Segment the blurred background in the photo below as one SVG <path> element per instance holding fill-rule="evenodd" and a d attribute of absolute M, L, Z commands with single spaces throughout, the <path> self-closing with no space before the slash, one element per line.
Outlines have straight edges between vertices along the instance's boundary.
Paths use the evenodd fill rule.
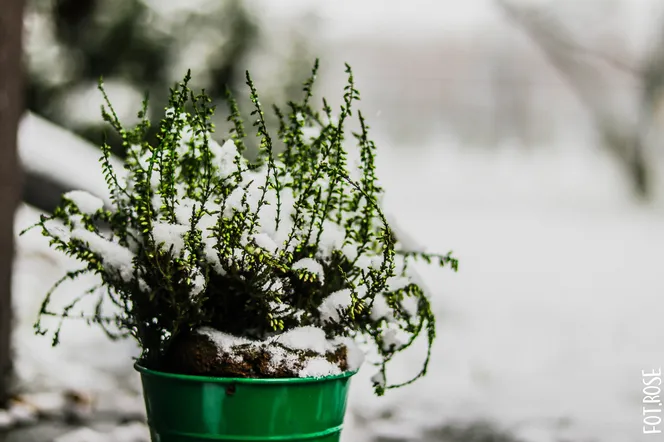
<path fill-rule="evenodd" d="M 368 369 L 356 376 L 344 433 L 344 441 L 391 442 L 643 442 L 641 372 L 664 366 L 664 283 L 661 253 L 664 242 L 664 3 L 658 0 L 409 0 L 341 0 L 321 2 L 298 0 L 3 0 L 0 9 L 0 223 L 0 315 L 0 370 L 7 382 L 0 396 L 7 406 L 0 413 L 0 441 L 146 441 L 139 382 L 129 359 L 137 353 L 132 342 L 113 343 L 81 323 L 65 327 L 62 346 L 51 349 L 49 340 L 33 336 L 32 324 L 45 291 L 72 263 L 50 250 L 37 232 L 19 238 L 14 235 L 54 207 L 63 191 L 82 188 L 105 197 L 105 184 L 97 168 L 98 144 L 104 139 L 97 82 L 101 75 L 122 121 L 132 123 L 145 93 L 150 92 L 152 121 L 159 120 L 170 87 L 191 68 L 194 86 L 206 89 L 220 106 L 217 118 L 219 137 L 224 136 L 224 90 L 227 86 L 245 102 L 244 71 L 250 69 L 265 105 L 297 97 L 316 57 L 322 61 L 315 93 L 338 105 L 345 80 L 344 61 L 353 67 L 361 103 L 379 150 L 379 176 L 386 190 L 385 206 L 400 231 L 431 252 L 454 250 L 461 262 L 458 275 L 419 266 L 418 270 L 430 289 L 440 325 L 430 374 L 419 382 L 376 399 L 371 392 Z M 419 369 L 422 345 L 394 362 L 393 377 L 406 376 Z M 108 132 L 119 162 L 125 152 Z M 12 341 L 8 340 L 10 301 L 13 308 Z M 69 286 L 69 295 L 87 284 Z M 16 68 L 22 54 L 24 76 Z"/>

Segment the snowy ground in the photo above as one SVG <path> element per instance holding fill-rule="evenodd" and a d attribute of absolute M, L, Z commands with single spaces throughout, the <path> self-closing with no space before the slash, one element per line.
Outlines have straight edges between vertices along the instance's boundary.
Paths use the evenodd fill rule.
<path fill-rule="evenodd" d="M 380 170 L 387 192 L 386 204 L 404 230 L 432 250 L 454 250 L 462 262 L 459 274 L 422 267 L 422 274 L 433 293 L 434 305 L 440 316 L 439 336 L 429 377 L 380 398 L 373 398 L 368 380 L 373 370 L 363 370 L 354 381 L 344 441 L 400 440 L 417 442 L 427 428 L 487 419 L 526 442 L 586 441 L 633 442 L 648 440 L 641 433 L 641 372 L 664 365 L 659 341 L 664 337 L 664 282 L 661 278 L 659 249 L 664 242 L 664 214 L 658 201 L 648 206 L 632 203 L 613 162 L 586 149 L 544 149 L 526 154 L 508 146 L 493 153 L 456 150 L 453 142 L 440 138 L 428 148 L 389 148 L 381 151 Z M 48 340 L 32 336 L 32 323 L 43 293 L 70 263 L 53 255 L 36 233 L 19 238 L 15 278 L 18 366 L 23 386 L 33 393 L 56 392 L 74 388 L 94 395 L 100 408 L 141 409 L 137 378 L 131 367 L 132 343 L 108 343 L 103 334 L 71 324 L 60 348 L 50 349 Z M 395 362 L 394 377 L 418 369 L 418 348 Z M 96 439 L 88 433 L 67 440 L 138 441 L 135 433 L 123 439 L 120 433 L 106 439 Z M 24 207 L 17 216 L 18 230 L 33 221 L 37 214 Z"/>
<path fill-rule="evenodd" d="M 664 283 L 661 279 L 659 249 L 664 242 L 664 218 L 656 203 L 646 208 L 632 203 L 611 162 L 581 148 L 576 151 L 534 152 L 529 157 L 510 149 L 492 155 L 454 152 L 440 148 L 406 152 L 395 150 L 383 157 L 382 175 L 387 183 L 388 207 L 397 213 L 402 227 L 433 250 L 456 250 L 461 261 L 459 274 L 441 273 L 433 269 L 422 272 L 434 292 L 435 307 L 440 316 L 439 337 L 430 374 L 425 380 L 381 398 L 371 398 L 361 380 L 353 391 L 351 411 L 365 426 L 346 440 L 369 440 L 371 433 L 403 433 L 404 440 L 415 440 L 421 429 L 451 421 L 468 422 L 482 418 L 492 420 L 528 442 L 551 442 L 559 440 L 617 442 L 641 441 L 641 371 L 664 366 L 664 357 L 659 350 L 664 333 L 662 318 Z M 412 355 L 405 355 L 397 371 L 408 371 Z"/>

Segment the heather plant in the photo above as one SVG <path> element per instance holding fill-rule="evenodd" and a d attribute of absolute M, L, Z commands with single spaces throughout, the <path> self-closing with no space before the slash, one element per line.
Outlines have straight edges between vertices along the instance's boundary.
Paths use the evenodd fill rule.
<path fill-rule="evenodd" d="M 338 113 L 323 99 L 321 109 L 312 107 L 314 81 L 318 67 L 317 61 L 310 77 L 304 84 L 303 100 L 272 109 L 280 122 L 275 132 L 267 129 L 264 110 L 249 72 L 246 81 L 253 108 L 251 126 L 246 128 L 235 100 L 228 94 L 230 132 L 223 144 L 213 140 L 212 107 L 206 93 L 194 93 L 188 86 L 190 75 L 171 90 L 169 104 L 159 125 L 157 139 L 150 139 L 146 98 L 136 127 L 124 129 L 99 82 L 107 106 L 102 107 L 102 118 L 120 135 L 128 151 L 125 170 L 113 170 L 109 145 L 102 146 L 101 169 L 110 191 L 112 205 L 108 208 L 99 198 L 82 191 L 68 192 L 52 216 L 42 216 L 38 225 L 54 247 L 84 264 L 63 276 L 44 299 L 36 332 L 48 333 L 41 320 L 48 316 L 60 319 L 51 331 L 56 345 L 64 319 L 78 317 L 101 327 L 111 338 L 134 337 L 143 351 L 139 362 L 148 368 L 163 369 L 180 336 L 207 335 L 227 357 L 220 362 L 227 365 L 241 364 L 257 353 L 266 354 L 268 369 L 259 372 L 221 371 L 256 376 L 321 376 L 359 368 L 357 343 L 379 369 L 373 379 L 377 394 L 409 383 L 426 374 L 435 332 L 435 317 L 423 288 L 411 279 L 409 264 L 418 259 L 458 269 L 455 257 L 404 250 L 392 231 L 379 203 L 383 191 L 376 177 L 376 148 L 363 115 L 352 107 L 359 97 L 350 67 L 346 66 L 348 80 Z M 428 342 L 427 353 L 419 373 L 405 383 L 387 384 L 386 366 L 395 354 L 407 348 L 422 334 Z M 59 285 L 88 273 L 96 275 L 99 283 L 56 312 L 50 299 Z M 260 151 L 256 159 L 244 158 L 245 141 L 252 132 L 258 137 Z M 97 298 L 95 311 L 73 314 L 75 305 L 88 296 Z M 352 140 L 359 151 L 359 166 L 350 167 L 346 147 Z M 348 137 L 348 125 L 355 116 L 360 128 Z M 275 370 L 279 364 L 292 370 Z"/>

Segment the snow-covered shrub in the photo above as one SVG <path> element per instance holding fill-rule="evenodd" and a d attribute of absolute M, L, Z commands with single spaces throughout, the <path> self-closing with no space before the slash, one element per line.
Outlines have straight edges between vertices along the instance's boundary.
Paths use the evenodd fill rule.
<path fill-rule="evenodd" d="M 409 278 L 408 263 L 415 258 L 458 267 L 452 256 L 403 251 L 377 203 L 382 192 L 375 175 L 375 147 L 361 112 L 356 112 L 361 130 L 353 135 L 360 152 L 359 171 L 347 165 L 346 128 L 359 95 L 347 65 L 348 83 L 337 116 L 324 99 L 321 112 L 310 105 L 318 62 L 304 88 L 304 100 L 288 104 L 288 112 L 273 108 L 280 122 L 275 138 L 268 130 L 254 84 L 247 73 L 255 130 L 261 144 L 260 156 L 251 161 L 243 157 L 245 130 L 236 102 L 229 96 L 231 129 L 229 138 L 220 144 L 213 139 L 212 108 L 205 93 L 195 95 L 188 86 L 189 75 L 171 92 L 170 105 L 161 121 L 157 140 L 147 139 L 146 99 L 139 126 L 127 131 L 116 116 L 100 83 L 108 107 L 102 109 L 103 118 L 118 132 L 128 147 L 125 171 L 112 170 L 109 146 L 103 146 L 102 169 L 112 195 L 113 207 L 105 209 L 101 200 L 83 191 L 68 192 L 53 216 L 43 216 L 39 225 L 54 247 L 84 263 L 82 269 L 66 274 L 54 287 L 88 272 L 99 276 L 99 284 L 57 313 L 50 308 L 51 290 L 42 305 L 41 316 L 72 317 L 72 309 L 82 297 L 98 296 L 98 309 L 82 318 L 99 325 L 112 337 L 134 336 L 143 350 L 140 363 L 150 368 L 169 369 L 172 358 L 199 359 L 212 344 L 213 356 L 205 373 L 241 376 L 322 376 L 359 368 L 364 356 L 355 343 L 371 348 L 379 371 L 374 378 L 377 394 L 400 385 L 386 385 L 386 363 L 424 332 L 430 346 L 420 372 L 409 383 L 425 374 L 435 333 L 435 319 L 423 289 Z M 190 349 L 182 336 L 206 339 L 207 347 Z M 111 301 L 119 313 L 108 314 L 103 305 Z M 284 148 L 273 153 L 277 138 Z M 54 345 L 58 340 L 61 323 L 54 332 Z M 46 333 L 38 321 L 37 331 Z"/>

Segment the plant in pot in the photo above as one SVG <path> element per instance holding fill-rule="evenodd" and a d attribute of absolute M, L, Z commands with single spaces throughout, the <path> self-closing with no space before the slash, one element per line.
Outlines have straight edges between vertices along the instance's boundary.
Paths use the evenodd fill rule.
<path fill-rule="evenodd" d="M 55 248 L 83 263 L 81 268 L 64 275 L 45 297 L 35 329 L 41 334 L 51 332 L 56 345 L 64 318 L 79 318 L 101 327 L 112 338 L 134 337 L 143 352 L 134 366 L 141 374 L 152 441 L 251 440 L 339 440 L 345 410 L 349 380 L 367 357 L 378 369 L 372 379 L 377 395 L 426 375 L 436 322 L 424 289 L 412 279 L 408 265 L 416 258 L 457 269 L 454 257 L 403 249 L 378 204 L 382 194 L 375 172 L 376 149 L 361 112 L 356 113 L 359 130 L 352 134 L 360 159 L 350 168 L 346 129 L 355 115 L 351 105 L 359 98 L 350 68 L 340 110 L 335 114 L 323 98 L 321 111 L 311 105 L 317 62 L 299 103 L 288 103 L 288 112 L 274 106 L 277 125 L 275 134 L 268 130 L 263 109 L 249 73 L 247 83 L 253 110 L 253 130 L 246 130 L 235 100 L 229 94 L 230 136 L 221 144 L 213 139 L 212 107 L 205 93 L 196 94 L 188 87 L 189 75 L 171 91 L 170 99 L 155 140 L 148 139 L 147 99 L 139 115 L 140 123 L 128 130 L 120 123 L 100 83 L 106 103 L 101 115 L 123 139 L 128 151 L 123 172 L 112 169 L 109 146 L 102 146 L 101 168 L 110 189 L 112 207 L 104 207 L 102 200 L 81 190 L 67 193 L 52 216 L 43 216 L 37 225 Z M 387 384 L 386 366 L 395 354 L 407 348 L 423 333 L 428 341 L 428 351 L 417 376 L 399 384 Z M 54 289 L 85 274 L 94 274 L 98 283 L 57 311 L 51 307 Z M 260 151 L 254 160 L 244 154 L 248 132 L 256 132 Z M 94 297 L 94 311 L 75 312 L 79 301 Z M 49 317 L 54 326 L 44 326 Z"/>

